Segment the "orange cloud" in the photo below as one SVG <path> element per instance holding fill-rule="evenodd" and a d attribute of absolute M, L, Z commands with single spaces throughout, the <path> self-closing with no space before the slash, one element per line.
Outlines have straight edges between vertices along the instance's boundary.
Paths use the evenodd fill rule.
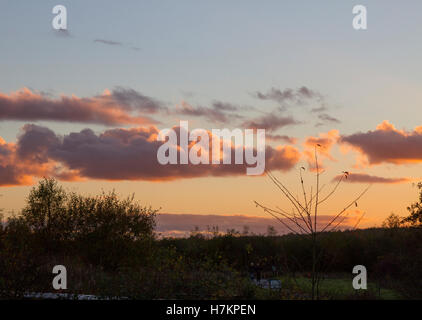
<path fill-rule="evenodd" d="M 396 129 L 389 121 L 384 121 L 378 125 L 374 131 L 369 131 L 365 133 L 360 132 L 350 135 L 342 136 L 339 141 L 341 143 L 351 147 L 361 155 L 357 162 L 362 165 L 374 165 L 384 163 L 390 163 L 399 165 L 409 163 L 418 163 L 422 162 L 422 130 L 420 126 L 409 132 Z"/>
<path fill-rule="evenodd" d="M 304 149 L 303 153 L 306 159 L 311 170 L 315 170 L 315 146 L 317 149 L 318 165 L 320 169 L 324 168 L 322 160 L 327 159 L 335 161 L 331 154 L 331 148 L 335 145 L 339 138 L 339 134 L 338 130 L 332 130 L 326 133 L 320 133 L 318 137 L 309 137 L 305 139 L 304 145 Z"/>
<path fill-rule="evenodd" d="M 34 157 L 21 157 L 19 154 L 19 145 L 12 143 L 6 143 L 0 136 L 0 186 L 31 185 L 34 177 L 53 176 L 59 177 L 61 179 L 67 181 L 80 179 L 77 174 L 57 165 L 57 163 L 53 160 L 44 159 L 44 160 Z"/>
<path fill-rule="evenodd" d="M 410 182 L 414 179 L 404 177 L 398 178 L 391 178 L 376 176 L 371 175 L 362 173 L 350 173 L 347 178 L 342 181 L 346 182 L 353 183 L 371 183 L 390 184 L 394 184 Z M 337 181 L 344 175 L 339 175 L 335 177 L 334 176 L 333 181 Z"/>
<path fill-rule="evenodd" d="M 139 124 L 146 124 L 157 123 L 152 119 L 145 116 L 140 116 L 139 113 L 154 113 L 163 108 L 160 103 L 133 90 L 120 88 L 115 89 L 111 92 L 107 90 L 102 95 L 86 98 L 79 98 L 75 96 L 63 96 L 54 99 L 45 95 L 35 93 L 26 88 L 22 89 L 9 95 L 0 93 L 0 120 L 14 120 L 33 121 L 42 120 L 71 122 L 92 123 L 108 125 Z"/>
<path fill-rule="evenodd" d="M 7 144 L 4 140 L 0 146 L 0 185 L 13 185 L 30 184 L 33 177 L 51 176 L 71 181 L 83 179 L 122 180 L 136 180 L 161 181 L 210 176 L 233 176 L 246 174 L 246 164 L 235 164 L 233 159 L 232 164 L 206 164 L 192 165 L 174 164 L 162 165 L 157 162 L 157 150 L 165 142 L 157 141 L 158 128 L 152 127 L 142 127 L 126 129 L 122 128 L 106 130 L 100 134 L 95 134 L 90 128 L 59 137 L 50 129 L 32 124 L 28 124 L 24 126 L 16 144 Z M 299 151 L 291 146 L 279 146 L 275 148 L 266 146 L 266 169 L 288 171 L 299 161 L 300 155 Z M 239 147 L 232 146 L 229 150 L 234 160 L 235 148 Z M 193 148 L 192 142 L 188 148 Z M 181 128 L 174 128 L 176 132 Z"/>

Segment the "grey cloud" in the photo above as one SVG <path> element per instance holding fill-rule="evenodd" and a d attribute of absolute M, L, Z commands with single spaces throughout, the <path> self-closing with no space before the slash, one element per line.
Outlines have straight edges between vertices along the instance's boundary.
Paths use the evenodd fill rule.
<path fill-rule="evenodd" d="M 98 43 L 100 43 L 113 46 L 123 46 L 123 43 L 121 42 L 109 40 L 103 39 L 94 39 L 93 42 Z"/>
<path fill-rule="evenodd" d="M 266 139 L 276 141 L 282 141 L 286 143 L 293 144 L 294 144 L 298 141 L 297 140 L 296 138 L 285 135 L 271 134 L 266 133 Z"/>
<path fill-rule="evenodd" d="M 341 121 L 340 120 L 329 115 L 325 113 L 318 115 L 318 118 L 323 121 L 325 122 L 336 123 L 341 123 Z"/>
<path fill-rule="evenodd" d="M 279 104 L 284 106 L 287 103 L 300 104 L 304 104 L 310 101 L 310 100 L 314 100 L 321 101 L 323 98 L 321 94 L 308 88 L 304 86 L 297 89 L 292 89 L 288 88 L 282 91 L 280 89 L 272 88 L 266 93 L 264 93 L 257 91 L 255 95 L 258 99 L 263 100 L 268 100 L 278 102 Z"/>
<path fill-rule="evenodd" d="M 56 37 L 67 38 L 71 38 L 72 36 L 68 30 L 66 29 L 58 29 L 60 30 L 53 29 L 54 35 L 58 36 Z"/>
<path fill-rule="evenodd" d="M 128 107 L 130 109 L 136 109 L 136 110 L 148 113 L 156 113 L 161 110 L 165 110 L 167 109 L 163 103 L 153 98 L 144 95 L 137 91 L 133 89 L 120 87 L 116 87 L 116 88 L 112 90 L 112 96 L 114 101 L 118 103 Z"/>
<path fill-rule="evenodd" d="M 166 108 L 163 104 L 152 98 L 143 95 L 135 90 L 118 88 L 113 90 L 111 94 L 108 94 L 83 98 L 62 96 L 59 98 L 55 98 L 41 94 L 32 92 L 25 88 L 9 95 L 0 93 L 0 120 L 37 121 L 41 120 L 69 122 L 92 123 L 108 125 L 125 124 L 137 124 L 156 123 L 158 122 L 146 116 L 141 116 L 132 114 L 133 111 L 139 114 L 146 113 L 151 114 Z"/>
<path fill-rule="evenodd" d="M 322 106 L 311 109 L 311 112 L 316 113 L 322 112 L 327 110 L 327 107 L 323 105 Z"/>
<path fill-rule="evenodd" d="M 280 128 L 293 125 L 302 123 L 289 116 L 285 117 L 278 116 L 274 114 L 269 114 L 264 116 L 253 119 L 248 120 L 243 122 L 242 126 L 246 128 L 261 129 L 265 129 L 269 131 L 274 131 Z"/>
<path fill-rule="evenodd" d="M 218 101 L 214 101 L 210 107 L 197 106 L 195 107 L 185 102 L 181 103 L 176 110 L 171 111 L 171 113 L 175 114 L 191 116 L 198 117 L 203 117 L 213 122 L 227 123 L 234 120 L 239 119 L 244 117 L 239 114 L 233 112 L 239 110 L 239 107 L 231 104 Z"/>

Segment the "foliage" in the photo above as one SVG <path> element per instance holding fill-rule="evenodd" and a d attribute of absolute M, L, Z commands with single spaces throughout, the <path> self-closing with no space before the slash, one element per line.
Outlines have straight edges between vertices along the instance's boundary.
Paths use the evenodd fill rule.
<path fill-rule="evenodd" d="M 193 232 L 190 238 L 178 239 L 169 238 L 159 239 L 154 237 L 155 216 L 156 210 L 141 206 L 132 198 L 120 199 L 114 192 L 95 196 L 83 196 L 65 191 L 53 180 L 44 179 L 29 194 L 27 204 L 20 215 L 11 217 L 5 223 L 0 225 L 0 298 L 22 298 L 26 292 L 51 292 L 52 271 L 53 265 L 64 264 L 68 272 L 68 293 L 94 294 L 105 297 L 124 297 L 142 299 L 308 299 L 312 297 L 310 283 L 313 266 L 312 255 L 312 240 L 309 236 L 297 234 L 276 235 L 271 228 L 266 235 L 254 235 L 245 231 L 241 233 L 234 230 L 225 234 L 219 232 L 217 227 L 210 228 L 208 236 Z M 321 298 L 370 299 L 387 299 L 399 296 L 407 298 L 422 298 L 422 228 L 408 227 L 324 232 L 318 233 L 317 252 L 321 254 L 320 272 L 322 281 L 319 289 Z M 351 276 L 351 271 L 356 264 L 366 265 L 371 290 L 364 294 L 350 293 L 351 281 L 344 274 Z M 250 279 L 256 270 L 250 267 L 260 265 L 263 279 L 282 279 L 282 289 L 273 291 L 256 286 Z"/>
<path fill-rule="evenodd" d="M 401 218 L 397 215 L 393 213 L 391 213 L 384 221 L 382 224 L 382 227 L 385 228 L 399 228 L 402 223 L 401 222 Z"/>
<path fill-rule="evenodd" d="M 59 240 L 60 236 L 67 228 L 66 228 L 69 222 L 66 213 L 65 203 L 67 198 L 66 193 L 62 187 L 58 185 L 57 180 L 45 178 L 39 181 L 38 186 L 32 188 L 27 199 L 27 204 L 22 212 L 22 216 L 28 226 L 33 231 L 51 239 Z"/>
<path fill-rule="evenodd" d="M 422 226 L 422 182 L 417 183 L 417 187 L 419 191 L 419 197 L 418 201 L 410 205 L 407 209 L 410 213 L 411 214 L 407 217 L 403 219 L 403 223 L 410 223 L 410 224 L 415 226 L 416 225 Z"/>

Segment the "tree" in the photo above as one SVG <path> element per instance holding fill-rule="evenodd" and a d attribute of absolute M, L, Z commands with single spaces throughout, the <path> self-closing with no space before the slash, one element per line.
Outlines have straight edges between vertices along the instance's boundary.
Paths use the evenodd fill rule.
<path fill-rule="evenodd" d="M 418 225 L 421 226 L 422 224 L 422 182 L 417 183 L 417 187 L 419 191 L 419 197 L 418 201 L 410 205 L 407 209 L 410 213 L 410 215 L 402 220 L 402 223 L 409 223 L 414 226 Z"/>
<path fill-rule="evenodd" d="M 393 213 L 391 213 L 384 221 L 382 224 L 382 227 L 385 228 L 399 228 L 401 224 L 401 220 L 399 216 Z"/>
<path fill-rule="evenodd" d="M 292 206 L 291 211 L 277 207 L 274 209 L 261 204 L 254 200 L 256 206 L 261 208 L 276 219 L 293 234 L 308 236 L 311 240 L 312 262 L 311 282 L 312 294 L 312 299 L 318 299 L 319 295 L 320 269 L 320 263 L 323 251 L 318 249 L 318 234 L 327 231 L 335 231 L 343 222 L 347 216 L 349 207 L 357 206 L 357 202 L 368 190 L 370 186 L 366 188 L 333 216 L 329 222 L 323 225 L 318 225 L 319 206 L 336 193 L 341 182 L 348 178 L 349 172 L 345 171 L 338 179 L 336 184 L 326 195 L 322 196 L 321 193 L 324 186 L 320 186 L 320 179 L 321 171 L 317 155 L 317 149 L 322 146 L 317 144 L 314 151 L 315 169 L 315 176 L 316 182 L 315 189 L 310 188 L 310 192 L 306 190 L 302 173 L 306 170 L 303 166 L 299 170 L 300 182 L 303 195 L 303 199 L 295 195 L 277 178 L 271 172 L 266 170 L 266 174 L 289 202 Z M 363 214 L 354 227 L 355 229 L 363 216 Z"/>
<path fill-rule="evenodd" d="M 157 211 L 149 207 L 144 207 L 134 200 L 134 195 L 121 199 L 114 191 L 94 196 L 88 196 L 67 192 L 52 178 L 44 178 L 30 191 L 26 205 L 22 211 L 22 215 L 13 220 L 23 224 L 28 230 L 34 242 L 41 241 L 34 247 L 43 248 L 44 253 L 48 255 L 58 251 L 78 252 L 83 258 L 112 270 L 123 263 L 131 263 L 137 259 L 144 259 L 138 254 L 132 254 L 134 250 L 139 253 L 139 249 L 144 252 L 150 247 L 151 241 L 154 237 L 155 217 Z"/>
<path fill-rule="evenodd" d="M 276 236 L 277 234 L 277 232 L 275 228 L 274 227 L 274 226 L 269 225 L 267 228 L 267 236 L 272 237 Z"/>
<path fill-rule="evenodd" d="M 70 193 L 67 205 L 67 215 L 70 219 L 71 223 L 65 233 L 68 240 L 73 240 L 82 256 L 95 265 L 100 265 L 109 270 L 116 270 L 118 267 L 132 265 L 143 259 L 154 235 L 156 210 L 142 206 L 131 196 L 121 200 L 114 191 L 109 193 L 103 193 L 97 196 L 86 196 Z"/>
<path fill-rule="evenodd" d="M 38 185 L 32 188 L 27 199 L 27 203 L 22 212 L 23 218 L 33 231 L 43 234 L 54 240 L 60 233 L 63 228 L 62 222 L 66 217 L 66 202 L 67 196 L 64 190 L 54 178 L 44 178 L 38 182 Z"/>
<path fill-rule="evenodd" d="M 85 196 L 74 193 L 67 193 L 54 178 L 45 178 L 40 180 L 37 186 L 33 187 L 27 199 L 27 203 L 22 212 L 23 219 L 33 232 L 47 236 L 49 240 L 70 240 L 91 238 L 97 241 L 122 239 L 127 240 L 136 240 L 152 236 L 155 225 L 155 215 L 158 210 L 142 206 L 134 200 L 134 195 L 121 200 L 114 191 L 107 194 L 103 193 L 97 196 Z"/>
<path fill-rule="evenodd" d="M 149 207 L 142 207 L 139 203 L 134 200 L 134 195 L 121 200 L 114 191 L 108 193 L 103 193 L 97 196 L 84 196 L 73 193 L 68 196 L 67 209 L 67 216 L 71 218 L 72 224 L 70 231 L 72 234 L 72 238 L 92 238 L 98 241 L 104 240 L 125 240 L 134 241 L 139 239 L 152 237 L 155 226 L 155 216 L 157 211 Z"/>

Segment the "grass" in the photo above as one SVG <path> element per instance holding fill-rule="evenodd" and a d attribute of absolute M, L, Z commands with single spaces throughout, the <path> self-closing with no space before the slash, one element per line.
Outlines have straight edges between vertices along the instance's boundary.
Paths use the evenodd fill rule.
<path fill-rule="evenodd" d="M 352 286 L 352 279 L 348 276 L 337 276 L 335 277 L 327 277 L 320 282 L 319 291 L 321 299 L 376 299 L 389 300 L 402 299 L 402 296 L 392 289 L 384 288 L 380 288 L 375 282 L 368 282 L 368 290 L 355 290 Z M 303 276 L 297 276 L 295 279 L 291 277 L 278 277 L 282 282 L 282 288 L 288 290 L 299 291 L 310 294 L 311 290 L 311 279 Z"/>

